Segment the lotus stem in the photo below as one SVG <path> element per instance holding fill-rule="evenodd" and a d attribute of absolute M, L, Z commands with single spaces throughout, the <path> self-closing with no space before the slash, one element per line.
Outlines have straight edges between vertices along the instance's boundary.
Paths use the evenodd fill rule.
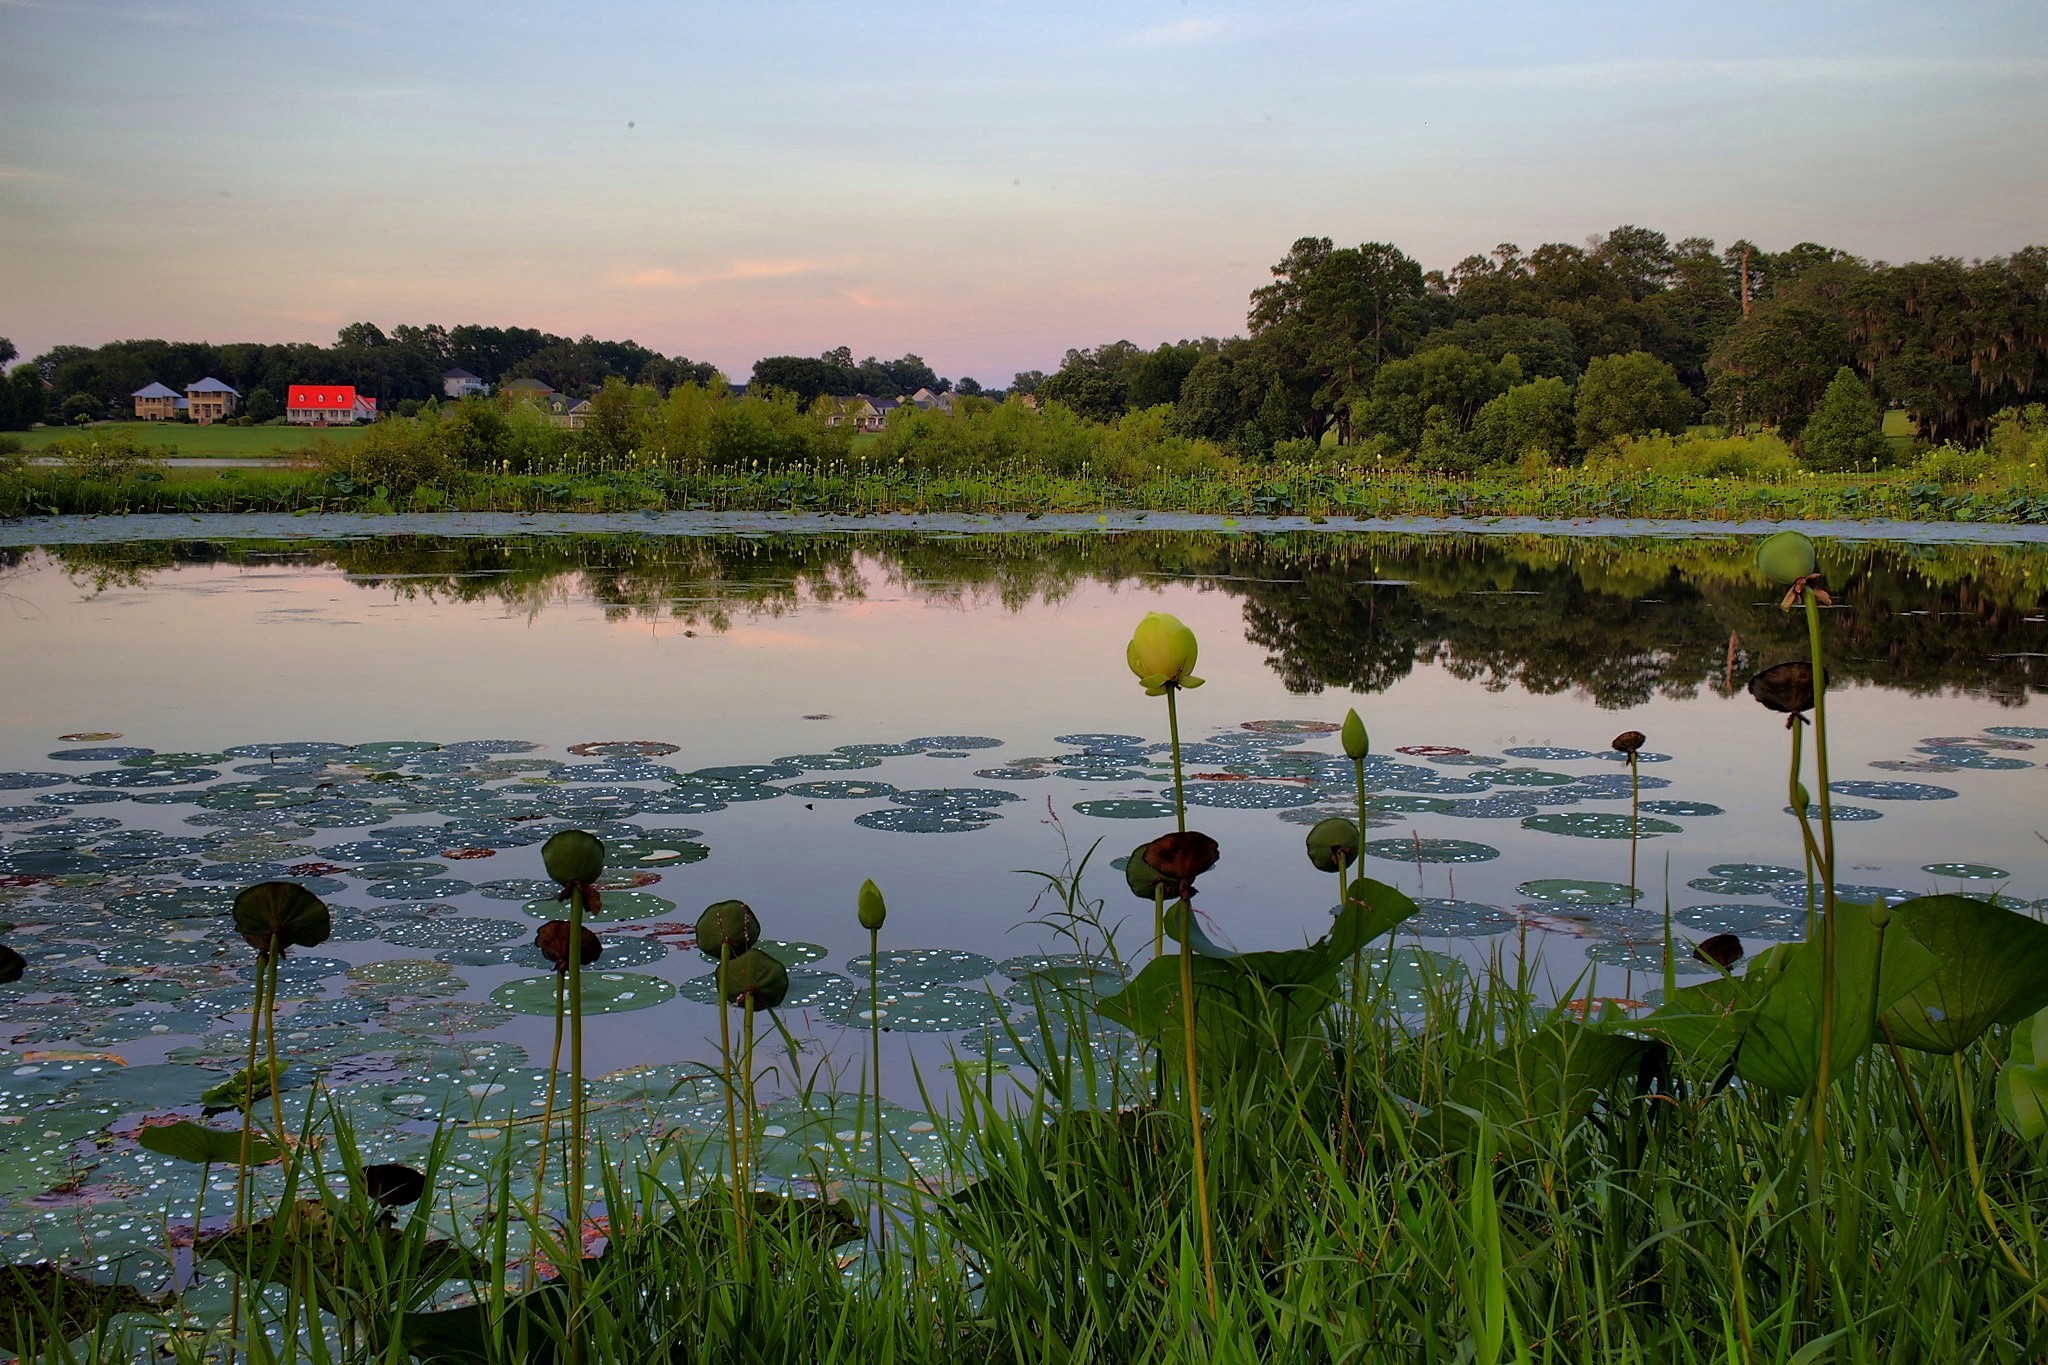
<path fill-rule="evenodd" d="M 570 1365 L 579 1361 L 581 1343 L 584 1188 L 586 1160 L 581 1013 L 581 948 L 587 904 L 587 887 L 579 881 L 571 885 L 569 945 L 567 956 L 567 1023 L 570 1047 L 570 1083 L 568 1133 L 569 1220 L 567 1258 L 564 1274 L 568 1289 L 569 1309 L 568 1354 Z"/>
<path fill-rule="evenodd" d="M 1802 588 L 1814 680 L 1815 755 L 1821 820 L 1821 858 L 1822 954 L 1820 1044 L 1817 1080 L 1818 1098 L 1814 1113 L 1814 1144 L 1818 1155 L 1824 1139 L 1828 1090 L 1831 1078 L 1836 1002 L 1835 957 L 1837 936 L 1834 840 L 1831 815 L 1825 697 L 1827 682 L 1817 603 L 1811 585 Z"/>
<path fill-rule="evenodd" d="M 1183 775 L 1176 703 L 1178 684 L 1168 683 L 1165 690 L 1169 720 L 1170 745 L 1175 793 L 1175 810 L 1178 832 L 1186 833 L 1186 823 Z"/>
<path fill-rule="evenodd" d="M 274 1123 L 280 1144 L 284 1143 L 285 1131 L 279 1088 L 280 1068 L 278 1063 L 275 1038 L 275 1005 L 282 952 L 270 955 L 269 984 L 265 996 L 263 1023 L 267 1053 L 268 1080 Z"/>
<path fill-rule="evenodd" d="M 1638 753 L 1632 749 L 1627 755 L 1631 782 L 1630 851 L 1628 884 L 1629 892 L 1629 904 L 1632 912 L 1638 899 L 1637 878 L 1639 835 L 1639 798 L 1640 794 Z"/>
<path fill-rule="evenodd" d="M 887 1222 L 887 1212 L 884 1194 L 882 1092 L 879 1011 L 879 929 L 870 929 L 870 1000 L 869 1025 L 874 1096 L 875 1172 L 876 1226 L 878 1241 L 884 1236 Z"/>
<path fill-rule="evenodd" d="M 1155 884 L 1153 890 L 1153 900 L 1155 913 L 1154 928 L 1154 941 L 1155 957 L 1163 956 L 1164 922 L 1165 907 L 1164 902 L 1165 889 L 1163 881 Z"/>
<path fill-rule="evenodd" d="M 1184 895 L 1178 905 L 1184 918 L 1179 937 L 1179 950 L 1189 1114 L 1193 1156 L 1193 1176 L 1201 1230 L 1204 1279 L 1210 1315 L 1215 1318 L 1218 1308 L 1214 1269 L 1212 1220 L 1207 1191 L 1201 1108 L 1199 1098 L 1196 1052 L 1195 1001 L 1192 968 L 1192 906 Z"/>
<path fill-rule="evenodd" d="M 717 980 L 721 1056 L 724 1078 L 727 1143 L 727 1164 L 732 1206 L 735 1259 L 740 1256 L 744 1244 L 744 1223 L 739 1176 L 739 1143 L 733 1079 L 730 1027 L 726 989 L 727 969 L 730 959 L 730 944 L 721 941 Z"/>
<path fill-rule="evenodd" d="M 556 977 L 553 1039 L 545 1093 L 538 1156 L 534 1176 L 534 1222 L 539 1224 L 542 1194 L 548 1157 L 548 1144 L 551 1132 L 563 1038 L 566 974 L 558 971 Z M 529 1254 L 523 1279 L 527 1288 L 531 1287 L 533 1257 Z"/>

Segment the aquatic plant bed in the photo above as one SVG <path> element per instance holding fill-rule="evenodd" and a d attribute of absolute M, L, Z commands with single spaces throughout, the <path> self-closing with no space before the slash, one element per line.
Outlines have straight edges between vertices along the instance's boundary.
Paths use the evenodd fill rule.
<path fill-rule="evenodd" d="M 1875 976 L 1901 1045 L 1846 1053 L 1817 1143 L 1798 1050 L 1745 1041 L 1786 1025 L 1755 987 L 1811 958 L 1809 881 L 1786 796 L 1781 722 L 1743 695 L 1639 701 L 1595 659 L 1571 708 L 1527 690 L 1511 727 L 1474 712 L 1483 689 L 1435 667 L 1358 704 L 1374 744 L 1353 762 L 1338 701 L 1283 690 L 1365 638 L 1339 616 L 1276 616 L 1329 587 L 1419 604 L 1434 563 L 1381 540 L 1332 580 L 1268 547 L 1216 568 L 1197 541 L 1100 542 L 1151 594 L 1289 642 L 1264 658 L 1205 628 L 1202 688 L 1178 701 L 1187 821 L 1223 844 L 1197 900 L 1203 999 L 1239 971 L 1298 994 L 1299 1014 L 1219 1013 L 1197 1033 L 1197 1099 L 1172 1008 L 1174 941 L 1154 964 L 1154 901 L 1132 894 L 1133 867 L 1176 821 L 1174 748 L 1114 649 L 1070 677 L 1059 659 L 1097 609 L 1067 563 L 1048 565 L 1060 605 L 944 630 L 966 699 L 892 680 L 926 724 L 825 711 L 874 706 L 858 681 L 809 711 L 787 662 L 734 672 L 759 696 L 724 703 L 716 656 L 610 688 L 602 712 L 495 700 L 495 678 L 607 677 L 605 637 L 564 637 L 555 584 L 631 582 L 689 606 L 658 638 L 681 650 L 797 617 L 806 631 L 752 635 L 778 659 L 850 658 L 830 604 L 849 601 L 886 652 L 896 615 L 958 600 L 966 541 L 918 542 L 842 562 L 741 536 L 670 565 L 560 558 L 528 587 L 436 543 L 362 545 L 378 572 L 242 559 L 225 599 L 206 559 L 33 559 L 12 586 L 39 612 L 57 583 L 117 623 L 130 596 L 191 606 L 199 640 L 149 651 L 149 678 L 36 672 L 0 755 L 0 915 L 22 976 L 0 989 L 0 1227 L 15 1265 L 47 1261 L 124 1290 L 72 1306 L 114 1332 L 79 1357 L 223 1356 L 231 1316 L 283 1354 L 512 1360 L 568 1335 L 586 1359 L 771 1358 L 1037 1359 L 1049 1341 L 1102 1360 L 1584 1358 L 1604 1352 L 1780 1359 L 1829 1336 L 1938 1359 L 2027 1354 L 2041 1199 L 2029 996 L 2045 892 L 2028 825 L 2048 725 L 1979 696 L 1918 697 L 1849 648 L 1843 676 L 1876 682 L 1832 699 L 1840 903 L 1897 907 L 1884 939 L 1966 962 L 1996 914 L 1997 1001 L 1954 989 L 1914 1016 L 1901 977 Z M 295 671 L 297 691 L 171 724 L 135 719 L 211 686 L 208 657 L 246 640 L 365 639 L 360 601 L 389 602 L 470 651 L 464 684 L 441 694 L 427 659 Z M 702 953 L 704 907 L 742 894 L 788 982 L 758 1027 L 737 1120 L 718 1034 L 719 968 Z M 297 885 L 329 908 L 325 933 L 273 959 L 277 1094 L 242 1081 L 261 971 L 235 897 L 257 881 Z M 2022 613 L 1959 625 L 1937 596 L 1892 598 L 1884 548 L 1844 562 L 1835 593 L 1961 641 L 1982 639 L 1974 685 L 2029 691 Z M 1535 679 L 1547 649 L 1515 578 L 1446 561 L 1472 623 L 1416 637 L 1455 656 L 1499 610 Z M 576 908 L 604 947 L 580 972 L 582 1088 L 552 1055 L 559 972 L 535 937 Z M 540 1166 L 542 1114 L 558 1140 L 573 1090 L 588 1167 L 582 1236 L 562 1235 L 565 1150 Z M 541 851 L 570 828 L 606 846 L 590 895 L 558 882 Z M 242 1109 L 263 1129 L 310 1139 L 236 1188 Z M 1359 815 L 1364 892 L 1302 857 Z M 1036 661 L 1013 685 L 984 664 L 1007 633 Z M 1389 919 L 1338 966 L 1300 945 L 1365 929 Z M 1785 652 L 1774 599 L 1751 625 L 1760 664 Z M 1602 706 L 1623 706 L 1651 737 L 1628 759 Z M 334 673 L 406 680 L 388 697 L 328 689 Z M 888 925 L 867 937 L 862 876 L 889 892 Z M 272 1219 L 253 1243 L 231 1232 L 239 1203 Z M 403 1166 L 428 1177 L 417 1204 L 384 1185 Z M 1843 1013 L 1870 1039 L 1869 997 L 1841 996 Z M 520 602 L 519 637 L 474 633 Z M 1128 633 L 1133 603 L 1106 593 L 1099 608 Z M 1950 1062 L 1942 1029 L 1983 1018 Z M 1073 691 L 1057 718 L 1038 702 L 1048 685 Z M 736 1152 L 754 1194 L 729 1199 Z M 255 613 L 207 618 L 210 599 Z"/>

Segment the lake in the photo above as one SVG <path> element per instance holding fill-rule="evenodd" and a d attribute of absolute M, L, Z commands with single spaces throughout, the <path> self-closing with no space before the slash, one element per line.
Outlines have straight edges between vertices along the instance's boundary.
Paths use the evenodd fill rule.
<path fill-rule="evenodd" d="M 873 531 L 355 536 L 123 540 L 106 523 L 68 542 L 0 549 L 0 916 L 28 971 L 1 996 L 0 1121 L 17 1125 L 0 1158 L 0 1232 L 30 1251 L 120 1253 L 190 1185 L 119 1137 L 231 1071 L 246 1040 L 249 954 L 224 920 L 226 901 L 249 880 L 303 878 L 335 908 L 336 938 L 286 961 L 280 1029 L 304 1080 L 319 1068 L 381 1152 L 412 1153 L 444 1104 L 485 1141 L 532 1099 L 548 1045 L 553 980 L 528 944 L 550 901 L 538 844 L 552 828 L 591 827 L 614 847 L 588 1053 L 613 1098 L 683 1081 L 717 1056 L 717 1020 L 687 927 L 710 901 L 745 899 L 796 969 L 773 1094 L 803 1073 L 822 1092 L 858 1087 L 868 999 L 854 891 L 868 877 L 887 893 L 884 1085 L 908 1134 L 951 1061 L 992 1057 L 1028 1079 L 1031 980 L 1086 968 L 1105 946 L 1094 924 L 1064 936 L 1049 880 L 1088 858 L 1082 893 L 1129 958 L 1150 953 L 1151 906 L 1132 897 L 1112 862 L 1172 825 L 1166 710 L 1129 675 L 1123 646 L 1146 611 L 1172 611 L 1198 633 L 1204 686 L 1180 699 L 1190 821 L 1223 847 L 1196 900 L 1210 935 L 1240 948 L 1294 946 L 1326 930 L 1337 889 L 1302 853 L 1307 824 L 1354 808 L 1334 725 L 1356 706 L 1372 735 L 1367 872 L 1425 902 L 1376 967 L 1418 980 L 1498 955 L 1535 959 L 1551 992 L 1652 999 L 1668 907 L 1682 941 L 1730 930 L 1752 944 L 1801 934 L 1806 896 L 1786 782 L 1787 731 L 1743 690 L 1752 672 L 1805 654 L 1805 631 L 1749 566 L 1753 540 L 1108 527 L 1016 533 Z M 1844 887 L 1893 897 L 1958 889 L 2046 911 L 2048 559 L 2038 544 L 1825 542 L 1833 782 Z M 1635 903 L 1629 899 L 1631 776 L 1609 742 L 1626 729 L 1645 733 Z"/>

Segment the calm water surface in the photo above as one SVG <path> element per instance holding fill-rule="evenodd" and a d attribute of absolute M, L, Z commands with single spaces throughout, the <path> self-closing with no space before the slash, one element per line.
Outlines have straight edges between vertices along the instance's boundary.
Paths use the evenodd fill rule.
<path fill-rule="evenodd" d="M 906 1104 L 957 1050 L 998 1046 L 1033 955 L 1074 951 L 1053 929 L 1043 879 L 1094 849 L 1084 887 L 1129 954 L 1149 950 L 1150 916 L 1109 863 L 1170 826 L 1165 711 L 1126 671 L 1123 645 L 1145 611 L 1173 611 L 1198 632 L 1204 687 L 1182 698 L 1195 826 L 1224 848 L 1198 899 L 1215 937 L 1242 947 L 1295 945 L 1326 928 L 1335 886 L 1301 855 L 1305 822 L 1351 809 L 1349 770 L 1326 727 L 1356 705 L 1373 735 L 1373 875 L 1431 903 L 1402 943 L 1477 962 L 1491 949 L 1537 953 L 1559 989 L 1594 964 L 1601 995 L 1648 995 L 1667 899 L 1684 934 L 1734 929 L 1751 943 L 1799 932 L 1783 723 L 1742 692 L 1751 671 L 1803 653 L 1803 634 L 1747 571 L 1748 544 L 1131 534 L 1063 537 L 622 537 L 74 546 L 14 552 L 0 586 L 0 912 L 31 968 L 0 1005 L 15 1080 L 0 1095 L 7 1119 L 98 1101 L 110 1116 L 175 1107 L 192 1066 L 218 1068 L 246 1022 L 245 951 L 202 896 L 240 886 L 232 874 L 313 876 L 344 929 L 287 984 L 298 1056 L 348 1070 L 351 1035 L 392 1041 L 359 1067 L 367 1083 L 434 1076 L 452 1043 L 515 1042 L 545 1060 L 546 1022 L 517 985 L 545 975 L 515 956 L 531 938 L 539 831 L 574 822 L 619 837 L 646 830 L 636 901 L 615 893 L 607 933 L 621 1009 L 590 1021 L 593 1070 L 715 1060 L 716 1016 L 688 998 L 707 967 L 674 931 L 712 900 L 740 897 L 804 960 L 788 1025 L 824 1088 L 855 1086 L 861 1047 L 854 889 L 872 876 L 890 898 L 884 948 L 929 951 L 892 964 L 885 1086 Z M 2048 638 L 2039 547 L 1859 547 L 1823 554 L 1842 603 L 1826 621 L 1838 681 L 1830 706 L 1843 881 L 1898 894 L 1963 889 L 2031 904 L 2046 896 Z M 1627 898 L 1629 789 L 1608 741 L 1628 728 L 1648 734 L 1638 909 Z M 84 1134 L 67 1131 L 0 1173 L 18 1225 Z M 124 1089 L 105 1091 L 108 1062 L 51 1064 L 53 1050 L 121 1058 Z M 121 762 L 121 748 L 198 756 L 171 769 Z"/>

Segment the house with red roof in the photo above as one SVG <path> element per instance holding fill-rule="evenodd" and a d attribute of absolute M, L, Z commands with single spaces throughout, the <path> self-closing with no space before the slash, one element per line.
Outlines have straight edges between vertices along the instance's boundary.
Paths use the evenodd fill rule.
<path fill-rule="evenodd" d="M 287 423 L 313 426 L 346 425 L 377 420 L 377 400 L 358 393 L 354 386 L 309 384 L 289 385 L 286 407 Z"/>

